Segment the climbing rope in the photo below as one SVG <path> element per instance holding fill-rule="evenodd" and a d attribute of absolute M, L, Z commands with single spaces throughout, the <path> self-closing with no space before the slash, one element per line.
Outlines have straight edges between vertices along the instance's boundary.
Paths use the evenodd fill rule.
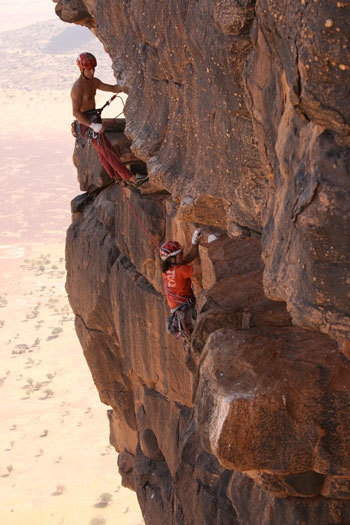
<path fill-rule="evenodd" d="M 122 104 L 122 110 L 119 114 L 114 117 L 116 119 L 120 117 L 124 112 L 125 102 L 121 96 L 116 94 L 114 96 L 105 103 L 103 107 L 98 110 L 100 115 L 106 106 L 108 106 L 111 102 L 117 98 L 120 99 L 120 100 Z"/>
<path fill-rule="evenodd" d="M 104 109 L 111 104 L 111 102 L 115 100 L 116 98 L 120 99 L 120 100 L 122 104 L 122 110 L 118 115 L 114 117 L 116 119 L 124 113 L 125 102 L 122 97 L 118 94 L 114 94 L 109 100 L 108 99 L 105 103 L 101 108 L 95 110 L 96 114 L 100 117 L 101 117 L 101 114 Z"/>
<path fill-rule="evenodd" d="M 117 95 L 117 99 L 118 98 L 121 100 L 123 109 L 122 110 L 115 118 L 116 119 L 120 117 L 120 116 L 124 114 L 124 112 L 125 102 L 121 96 Z"/>
<path fill-rule="evenodd" d="M 159 247 L 157 242 L 144 226 L 142 222 L 137 215 L 128 198 L 126 194 L 124 186 L 120 186 L 122 190 L 123 195 L 131 211 L 142 229 L 146 234 L 151 241 L 157 248 L 158 249 Z M 103 110 L 107 105 L 108 107 L 110 103 L 117 98 L 121 100 L 123 108 L 122 111 L 114 118 L 116 119 L 121 115 L 125 112 L 124 111 L 125 103 L 123 99 L 120 95 L 114 94 L 99 110 L 98 108 L 97 112 L 100 116 Z"/>

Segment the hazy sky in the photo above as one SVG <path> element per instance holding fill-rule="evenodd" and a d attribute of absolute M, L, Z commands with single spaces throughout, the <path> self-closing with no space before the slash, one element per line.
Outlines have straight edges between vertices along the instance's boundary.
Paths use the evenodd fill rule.
<path fill-rule="evenodd" d="M 37 22 L 43 21 L 49 19 L 53 19 L 57 18 L 55 14 L 55 3 L 51 0 L 0 0 L 0 11 L 1 15 L 0 22 L 0 32 L 18 28 Z"/>

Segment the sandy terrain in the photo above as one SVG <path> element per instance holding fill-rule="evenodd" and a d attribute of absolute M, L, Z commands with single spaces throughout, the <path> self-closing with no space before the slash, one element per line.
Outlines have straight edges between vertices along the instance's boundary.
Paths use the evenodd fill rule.
<path fill-rule="evenodd" d="M 70 200 L 79 193 L 72 157 L 74 141 L 70 134 L 71 111 L 68 92 L 63 90 L 24 91 L 14 89 L 0 91 L 0 107 L 3 116 L 0 137 L 2 160 L 0 171 L 2 198 L 0 209 L 0 410 L 1 423 L 0 444 L 0 523 L 6 525 L 139 525 L 143 522 L 136 495 L 123 487 L 117 469 L 117 454 L 109 444 L 107 409 L 100 401 L 74 330 L 74 323 L 64 288 L 65 277 L 64 252 L 65 232 L 70 222 Z M 107 99 L 103 93 L 102 104 Z"/>
<path fill-rule="evenodd" d="M 45 46 L 54 39 L 60 31 L 51 23 L 0 34 L 4 60 L 0 88 L 1 125 L 0 130 L 0 179 L 2 194 L 0 209 L 0 434 L 0 525 L 139 525 L 143 522 L 136 495 L 123 487 L 117 469 L 117 454 L 109 444 L 107 409 L 100 401 L 74 330 L 74 322 L 64 288 L 65 278 L 64 255 L 65 233 L 70 223 L 70 200 L 80 193 L 72 160 L 74 140 L 70 133 L 71 114 L 70 87 L 79 74 L 75 64 L 76 50 L 66 53 L 45 52 Z M 2 30 L 41 20 L 44 15 L 43 0 L 23 0 L 10 4 L 8 0 L 1 0 Z M 102 80 L 115 84 L 109 62 L 100 52 L 96 46 Z M 116 101 L 104 112 L 103 117 L 115 117 L 122 110 L 122 103 Z M 96 107 L 101 107 L 112 94 L 100 92 Z M 54 6 L 49 0 L 44 0 L 53 10 Z"/>
<path fill-rule="evenodd" d="M 12 525 L 95 524 L 139 525 L 143 522 L 135 494 L 122 487 L 117 468 L 117 454 L 109 444 L 106 408 L 100 401 L 75 333 L 73 319 L 64 288 L 65 277 L 63 244 L 9 244 L 0 246 L 0 390 L 1 394 L 0 411 L 1 426 L 0 443 L 0 524 Z"/>
<path fill-rule="evenodd" d="M 1 291 L 0 298 L 0 387 L 1 395 L 0 414 L 2 425 L 0 440 L 0 522 L 7 525 L 86 524 L 108 524 L 139 525 L 142 521 L 134 493 L 121 487 L 116 465 L 117 457 L 108 440 L 108 424 L 105 407 L 100 402 L 74 331 L 73 319 L 64 289 L 65 278 L 63 244 L 24 244 L 1 246 L 0 251 Z"/>

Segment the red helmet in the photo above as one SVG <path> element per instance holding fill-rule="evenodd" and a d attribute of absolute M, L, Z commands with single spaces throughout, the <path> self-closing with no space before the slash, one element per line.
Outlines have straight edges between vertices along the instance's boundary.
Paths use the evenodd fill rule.
<path fill-rule="evenodd" d="M 95 56 L 88 52 L 83 52 L 77 57 L 76 62 L 77 66 L 81 69 L 92 69 L 96 67 L 97 66 L 97 62 Z"/>
<path fill-rule="evenodd" d="M 183 247 L 176 241 L 168 241 L 163 244 L 160 248 L 160 256 L 163 261 L 165 261 L 170 257 L 174 257 L 178 254 L 182 252 L 183 252 Z"/>

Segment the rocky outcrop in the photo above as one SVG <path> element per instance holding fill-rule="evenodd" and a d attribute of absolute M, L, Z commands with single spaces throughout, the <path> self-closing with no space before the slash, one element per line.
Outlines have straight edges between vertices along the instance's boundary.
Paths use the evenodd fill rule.
<path fill-rule="evenodd" d="M 72 203 L 73 220 L 67 235 L 67 290 L 76 318 L 77 332 L 102 401 L 113 408 L 109 411 L 111 440 L 119 454 L 118 464 L 125 485 L 136 491 L 146 524 L 338 524 L 350 523 L 349 458 L 349 227 L 349 65 L 346 50 L 349 17 L 347 4 L 266 0 L 238 2 L 151 2 L 58 0 L 56 10 L 62 20 L 89 25 L 111 55 L 116 78 L 129 95 L 125 110 L 126 128 L 119 121 L 107 132 L 123 159 L 138 170 L 148 170 L 153 190 L 142 192 L 111 183 L 89 144 L 76 144 L 74 159 L 82 192 Z M 196 226 L 202 226 L 204 239 L 200 247 L 201 279 L 195 282 L 198 316 L 189 352 L 164 331 L 167 313 L 156 248 L 165 238 L 175 238 L 187 246 Z M 208 245 L 208 234 L 216 232 L 218 239 Z"/>

